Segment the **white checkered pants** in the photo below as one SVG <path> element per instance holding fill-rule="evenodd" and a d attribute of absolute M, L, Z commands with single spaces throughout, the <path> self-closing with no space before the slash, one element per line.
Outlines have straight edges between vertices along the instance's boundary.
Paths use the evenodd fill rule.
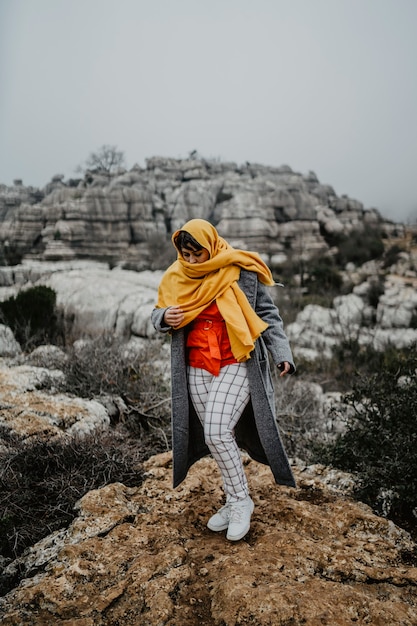
<path fill-rule="evenodd" d="M 250 397 L 246 363 L 236 363 L 222 367 L 218 376 L 213 375 L 205 370 L 188 366 L 188 373 L 189 391 L 193 405 L 204 429 L 205 441 L 221 472 L 227 502 L 232 503 L 249 496 L 248 485 L 243 466 L 240 451 L 235 439 L 234 430 Z"/>

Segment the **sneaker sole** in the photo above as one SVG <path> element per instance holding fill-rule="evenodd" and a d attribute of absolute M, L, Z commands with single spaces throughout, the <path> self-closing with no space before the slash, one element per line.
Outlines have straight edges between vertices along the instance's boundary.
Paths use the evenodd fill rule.
<path fill-rule="evenodd" d="M 226 537 L 229 541 L 237 541 L 241 539 L 248 533 L 250 529 L 250 524 L 246 529 L 237 535 L 231 536 L 228 533 Z"/>
<path fill-rule="evenodd" d="M 209 523 L 208 521 L 207 526 L 211 531 L 215 532 L 219 532 L 227 529 L 228 527 L 228 522 L 220 526 L 214 526 Z"/>

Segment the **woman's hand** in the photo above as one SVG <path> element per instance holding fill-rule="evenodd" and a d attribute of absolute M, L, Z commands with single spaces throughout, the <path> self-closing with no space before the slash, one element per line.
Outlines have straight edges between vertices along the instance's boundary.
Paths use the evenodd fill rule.
<path fill-rule="evenodd" d="M 291 366 L 289 362 L 283 362 L 279 364 L 278 363 L 278 368 L 280 371 L 280 377 L 283 377 L 291 371 Z"/>
<path fill-rule="evenodd" d="M 165 323 L 173 328 L 175 328 L 183 322 L 184 318 L 184 314 L 181 308 L 176 306 L 172 306 L 165 311 L 164 318 Z"/>

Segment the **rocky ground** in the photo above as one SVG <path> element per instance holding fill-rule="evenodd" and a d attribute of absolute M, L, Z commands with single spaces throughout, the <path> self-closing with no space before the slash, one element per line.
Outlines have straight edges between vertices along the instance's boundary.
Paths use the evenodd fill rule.
<path fill-rule="evenodd" d="M 85 495 L 78 505 L 78 516 L 68 529 L 54 533 L 33 547 L 19 562 L 26 573 L 20 585 L 0 601 L 1 624 L 5 626 L 67 624 L 73 626 L 135 625 L 148 626 L 230 626 L 239 624 L 333 626 L 358 624 L 414 626 L 417 622 L 417 574 L 415 546 L 407 534 L 385 519 L 375 516 L 368 507 L 349 498 L 349 478 L 321 467 L 295 467 L 298 489 L 276 487 L 268 468 L 248 459 L 246 469 L 255 504 L 251 530 L 244 540 L 236 543 L 227 542 L 224 533 L 214 534 L 206 528 L 206 521 L 221 502 L 218 472 L 211 458 L 203 459 L 194 466 L 185 482 L 174 491 L 171 486 L 171 453 L 165 453 L 151 458 L 146 464 L 146 478 L 140 488 L 127 488 L 121 484 L 113 484 Z"/>

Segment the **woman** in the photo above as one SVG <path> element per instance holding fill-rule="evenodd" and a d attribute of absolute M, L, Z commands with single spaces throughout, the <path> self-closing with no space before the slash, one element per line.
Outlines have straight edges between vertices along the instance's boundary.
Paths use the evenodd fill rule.
<path fill-rule="evenodd" d="M 209 519 L 207 526 L 213 531 L 227 530 L 227 538 L 232 541 L 240 540 L 248 532 L 254 505 L 250 495 L 239 448 L 245 449 L 255 460 L 270 465 L 276 482 L 283 485 L 296 486 L 276 425 L 273 387 L 270 373 L 267 348 L 282 377 L 295 371 L 291 350 L 278 312 L 266 286 L 275 284 L 270 271 L 257 253 L 235 249 L 219 236 L 215 228 L 205 220 L 193 219 L 173 234 L 172 239 L 179 256 L 163 275 L 158 292 L 158 301 L 152 313 L 152 320 L 156 330 L 172 334 L 171 353 L 173 453 L 173 480 L 175 488 L 184 479 L 191 464 L 211 452 L 221 472 L 226 499 L 225 505 Z"/>

